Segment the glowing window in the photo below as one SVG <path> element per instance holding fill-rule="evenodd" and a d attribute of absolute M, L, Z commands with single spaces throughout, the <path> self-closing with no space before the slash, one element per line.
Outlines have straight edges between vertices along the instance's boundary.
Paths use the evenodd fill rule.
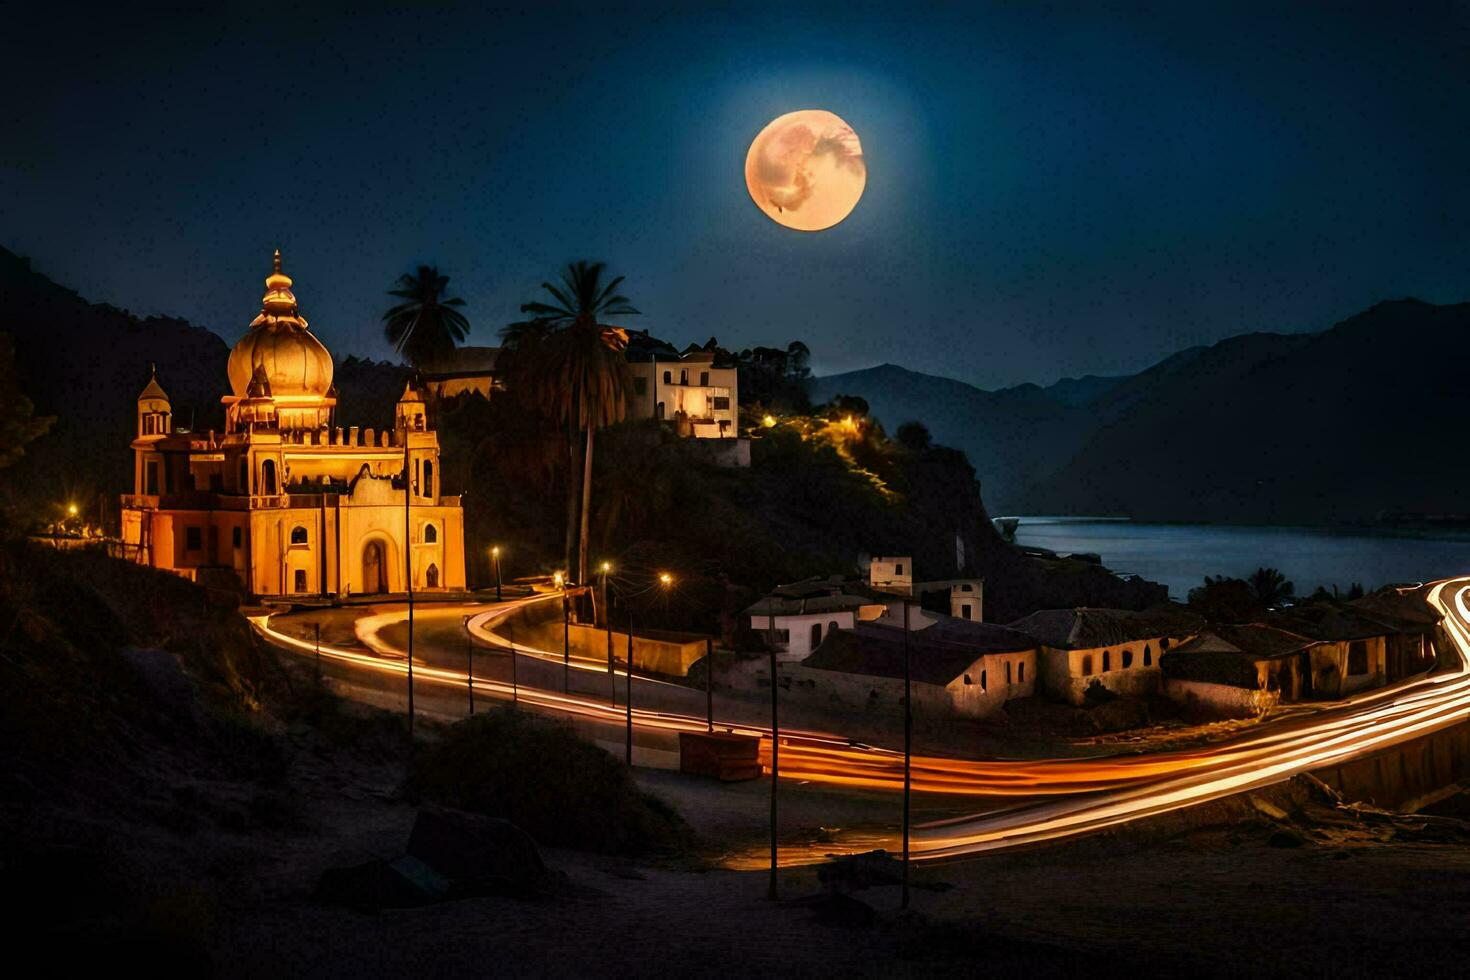
<path fill-rule="evenodd" d="M 438 538 L 436 525 L 431 524 L 426 524 L 424 531 L 424 539 L 426 543 L 436 543 Z"/>
<path fill-rule="evenodd" d="M 301 525 L 295 525 L 290 532 L 290 544 L 293 546 L 304 546 L 308 544 L 308 533 L 306 528 Z"/>

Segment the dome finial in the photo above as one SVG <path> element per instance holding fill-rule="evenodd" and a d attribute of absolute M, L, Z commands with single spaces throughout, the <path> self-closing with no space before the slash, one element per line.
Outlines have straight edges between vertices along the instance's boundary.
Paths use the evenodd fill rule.
<path fill-rule="evenodd" d="M 281 274 L 281 251 L 278 246 L 274 253 L 273 270 L 275 274 Z"/>

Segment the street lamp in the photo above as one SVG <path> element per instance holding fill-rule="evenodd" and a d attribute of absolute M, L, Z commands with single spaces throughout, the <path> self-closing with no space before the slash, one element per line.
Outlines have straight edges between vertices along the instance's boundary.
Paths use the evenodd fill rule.
<path fill-rule="evenodd" d="M 78 506 L 74 503 L 68 504 L 67 512 L 70 517 L 76 517 L 78 513 Z"/>
<path fill-rule="evenodd" d="M 611 623 L 611 610 L 608 604 L 608 577 L 612 569 L 611 563 L 603 561 L 599 568 L 601 579 L 601 604 L 605 627 L 607 668 L 610 682 L 610 704 L 615 706 L 616 696 L 616 681 Z"/>
<path fill-rule="evenodd" d="M 564 693 L 569 693 L 570 663 L 569 638 L 569 607 L 566 586 L 566 579 L 562 572 L 557 571 L 553 577 L 554 584 L 561 592 L 561 601 L 563 612 L 564 638 Z"/>
<path fill-rule="evenodd" d="M 497 602 L 502 601 L 502 584 L 500 562 L 500 548 L 497 544 L 490 549 L 495 577 Z"/>
<path fill-rule="evenodd" d="M 625 754 L 626 762 L 631 768 L 632 760 L 633 735 L 631 698 L 634 654 L 634 634 L 633 611 L 630 603 L 628 611 L 628 624 L 625 702 L 626 731 Z M 673 585 L 674 578 L 668 572 L 658 574 L 657 581 L 666 590 Z"/>

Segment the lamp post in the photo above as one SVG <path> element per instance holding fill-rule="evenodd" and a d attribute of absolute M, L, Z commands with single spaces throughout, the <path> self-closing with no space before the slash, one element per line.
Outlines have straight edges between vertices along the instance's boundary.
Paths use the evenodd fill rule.
<path fill-rule="evenodd" d="M 565 575 L 558 571 L 554 576 L 554 583 L 561 593 L 561 604 L 563 612 L 564 638 L 564 693 L 569 693 L 569 679 L 570 675 L 569 658 L 569 609 Z"/>
<path fill-rule="evenodd" d="M 632 767 L 633 730 L 631 697 L 633 668 L 633 614 L 631 606 L 628 611 L 628 625 L 625 671 L 626 682 L 625 693 L 625 714 L 626 718 L 625 751 L 625 761 L 627 766 Z"/>
<path fill-rule="evenodd" d="M 611 609 L 608 603 L 608 595 L 607 582 L 611 567 L 609 562 L 603 561 L 600 566 L 602 598 L 602 614 L 604 619 L 606 639 L 606 655 L 610 686 L 610 704 L 615 706 L 616 696 L 616 682 L 611 624 Z"/>
<path fill-rule="evenodd" d="M 706 636 L 706 678 L 707 712 L 707 730 L 713 733 L 713 674 L 714 670 L 713 655 L 713 638 Z"/>
<path fill-rule="evenodd" d="M 503 601 L 502 592 L 502 584 L 500 562 L 500 548 L 498 545 L 491 548 L 491 554 L 496 586 L 496 596 L 497 602 Z"/>

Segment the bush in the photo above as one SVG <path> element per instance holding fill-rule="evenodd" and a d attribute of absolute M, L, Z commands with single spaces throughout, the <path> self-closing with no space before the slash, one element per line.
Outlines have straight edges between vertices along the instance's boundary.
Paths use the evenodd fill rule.
<path fill-rule="evenodd" d="M 689 843 L 690 832 L 681 818 L 665 803 L 637 789 L 625 764 L 578 736 L 568 727 L 507 706 L 451 726 L 437 744 L 422 746 L 410 770 L 407 792 L 452 807 L 506 819 L 528 831 L 539 843 L 607 853 L 636 854 L 677 851 Z"/>

